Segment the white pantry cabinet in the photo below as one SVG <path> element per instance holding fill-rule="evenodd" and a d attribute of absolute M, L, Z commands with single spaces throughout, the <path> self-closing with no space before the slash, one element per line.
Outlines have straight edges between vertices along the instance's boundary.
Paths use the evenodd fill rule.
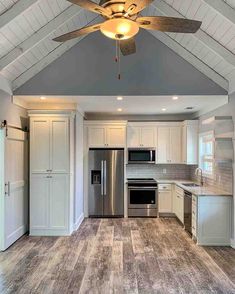
<path fill-rule="evenodd" d="M 156 144 L 155 141 L 156 131 L 156 127 L 152 126 L 142 126 L 128 125 L 127 130 L 127 146 L 132 148 L 143 147 L 150 148 L 154 148 Z"/>
<path fill-rule="evenodd" d="M 172 188 L 171 184 L 159 184 L 158 187 L 158 207 L 159 213 L 172 213 Z"/>
<path fill-rule="evenodd" d="M 182 141 L 182 160 L 184 164 L 193 165 L 199 164 L 198 163 L 198 122 L 199 121 L 196 120 L 192 121 L 185 121 L 183 122 Z"/>
<path fill-rule="evenodd" d="M 124 148 L 126 145 L 126 123 L 120 122 L 116 123 L 108 122 L 103 123 L 99 122 L 90 121 L 86 123 L 87 128 L 87 132 L 88 146 L 90 148 L 119 148 L 117 147 Z"/>
<path fill-rule="evenodd" d="M 182 142 L 182 128 L 181 126 L 171 127 L 164 126 L 162 127 L 158 127 L 158 137 L 157 152 L 158 156 L 157 163 L 160 164 L 169 164 L 169 163 L 173 164 L 177 164 L 182 163 L 181 155 L 182 153 L 182 148 L 181 150 Z"/>
<path fill-rule="evenodd" d="M 59 236 L 70 235 L 73 230 L 73 219 L 74 177 L 74 113 L 69 112 L 51 111 L 29 111 L 30 121 L 30 235 L 35 236 Z"/>
<path fill-rule="evenodd" d="M 30 155 L 31 173 L 46 173 L 50 172 L 57 173 L 65 173 L 69 172 L 69 142 L 68 138 L 69 134 L 68 123 L 68 117 L 32 117 L 30 121 L 30 131 L 31 129 L 30 138 L 31 138 L 30 151 L 31 157 Z"/>

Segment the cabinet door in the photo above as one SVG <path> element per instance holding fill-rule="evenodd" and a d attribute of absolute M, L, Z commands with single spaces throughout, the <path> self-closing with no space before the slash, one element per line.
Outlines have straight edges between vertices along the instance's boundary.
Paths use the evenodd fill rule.
<path fill-rule="evenodd" d="M 95 127 L 91 126 L 93 127 L 88 127 L 88 146 L 91 147 L 105 147 L 106 141 L 106 130 L 105 126 L 99 126 Z"/>
<path fill-rule="evenodd" d="M 58 174 L 53 174 L 49 176 L 51 176 L 50 183 L 50 201 L 49 208 L 50 224 L 50 228 L 52 229 L 67 230 L 68 228 L 68 220 L 69 214 L 68 216 L 69 194 L 69 177 L 68 175 Z"/>
<path fill-rule="evenodd" d="M 50 160 L 50 170 L 54 173 L 65 173 L 69 172 L 69 126 L 68 119 L 66 118 L 53 118 L 52 120 L 51 118 L 50 147 L 51 153 Z"/>
<path fill-rule="evenodd" d="M 30 154 L 31 154 L 30 158 L 31 172 L 34 173 L 45 173 L 49 171 L 50 169 L 50 119 L 46 118 L 41 117 L 43 118 L 32 118 L 31 121 L 30 127 L 31 131 L 30 136 L 31 136 L 30 141 Z"/>
<path fill-rule="evenodd" d="M 183 163 L 187 164 L 187 126 L 183 126 L 182 131 L 182 161 Z"/>
<path fill-rule="evenodd" d="M 30 189 L 30 230 L 39 229 L 48 229 L 49 225 L 49 180 L 50 180 L 46 174 L 34 174 L 31 176 Z"/>
<path fill-rule="evenodd" d="M 183 223 L 181 224 L 184 224 L 184 197 L 181 195 L 179 195 L 178 208 L 178 216 L 179 220 Z"/>
<path fill-rule="evenodd" d="M 169 128 L 165 127 L 159 127 L 158 130 L 158 142 L 157 153 L 158 157 L 157 162 L 160 163 L 169 163 Z"/>
<path fill-rule="evenodd" d="M 159 212 L 162 213 L 171 213 L 172 211 L 172 192 L 170 191 L 159 191 Z"/>
<path fill-rule="evenodd" d="M 125 127 L 119 126 L 109 126 L 111 127 L 107 127 L 107 139 L 106 141 L 107 147 L 125 147 L 126 141 L 126 134 Z"/>
<path fill-rule="evenodd" d="M 141 141 L 140 143 L 142 147 L 155 147 L 155 128 L 151 128 L 143 127 L 141 129 L 140 135 L 141 133 Z"/>
<path fill-rule="evenodd" d="M 127 143 L 128 147 L 140 147 L 140 128 L 138 127 L 127 127 Z"/>
<path fill-rule="evenodd" d="M 181 145 L 182 147 L 182 134 L 181 127 L 171 127 L 170 130 L 170 159 L 170 163 L 180 163 L 182 162 L 181 158 L 182 152 Z"/>

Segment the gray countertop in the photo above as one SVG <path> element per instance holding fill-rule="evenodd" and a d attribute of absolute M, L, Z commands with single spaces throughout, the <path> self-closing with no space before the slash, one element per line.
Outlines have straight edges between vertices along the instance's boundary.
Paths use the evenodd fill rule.
<path fill-rule="evenodd" d="M 195 187 L 188 187 L 183 185 L 183 183 L 194 183 L 193 181 L 177 179 L 166 179 L 164 180 L 158 179 L 155 180 L 159 183 L 157 184 L 175 184 L 181 188 L 191 193 L 196 196 L 234 196 L 230 193 L 211 186 Z"/>

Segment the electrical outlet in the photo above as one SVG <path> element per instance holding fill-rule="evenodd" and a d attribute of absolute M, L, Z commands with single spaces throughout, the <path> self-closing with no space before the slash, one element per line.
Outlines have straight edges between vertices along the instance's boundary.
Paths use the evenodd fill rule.
<path fill-rule="evenodd" d="M 163 171 L 163 174 L 166 174 L 166 169 L 164 167 Z"/>

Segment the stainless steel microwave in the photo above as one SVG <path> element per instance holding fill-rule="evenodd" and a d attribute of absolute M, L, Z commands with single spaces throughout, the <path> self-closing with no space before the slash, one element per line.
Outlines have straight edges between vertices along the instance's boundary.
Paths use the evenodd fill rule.
<path fill-rule="evenodd" d="M 156 150 L 152 148 L 129 148 L 128 151 L 128 163 L 131 164 L 155 164 L 156 158 Z"/>

